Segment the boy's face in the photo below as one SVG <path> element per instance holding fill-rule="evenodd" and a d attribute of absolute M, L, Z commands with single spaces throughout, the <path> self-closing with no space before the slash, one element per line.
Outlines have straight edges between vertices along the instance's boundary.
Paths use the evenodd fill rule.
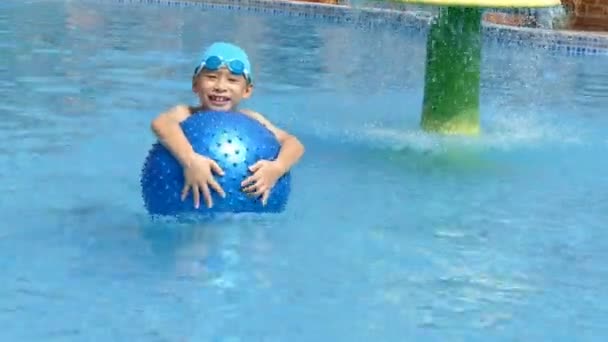
<path fill-rule="evenodd" d="M 227 111 L 234 110 L 242 100 L 250 97 L 252 92 L 252 85 L 247 81 L 243 75 L 238 75 L 232 74 L 227 68 L 223 67 L 217 70 L 211 70 L 203 69 L 199 75 L 193 81 L 192 91 L 198 95 L 203 108 L 208 110 Z"/>

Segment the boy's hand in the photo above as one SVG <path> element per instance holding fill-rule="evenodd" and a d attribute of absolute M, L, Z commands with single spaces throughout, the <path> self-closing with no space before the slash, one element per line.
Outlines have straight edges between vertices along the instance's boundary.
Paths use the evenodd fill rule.
<path fill-rule="evenodd" d="M 223 197 L 225 197 L 225 193 L 221 187 L 214 178 L 213 172 L 221 176 L 225 174 L 217 163 L 211 159 L 195 153 L 194 156 L 189 165 L 184 167 L 184 174 L 185 182 L 181 196 L 182 202 L 186 198 L 191 188 L 193 193 L 194 206 L 198 209 L 200 205 L 200 193 L 202 192 L 203 195 L 208 208 L 212 208 L 213 204 L 209 187 L 213 188 L 216 191 Z"/>
<path fill-rule="evenodd" d="M 243 191 L 252 196 L 258 197 L 258 196 L 262 195 L 262 201 L 263 205 L 266 205 L 271 189 L 273 188 L 276 182 L 286 171 L 284 166 L 276 161 L 260 160 L 248 168 L 253 174 L 242 182 Z"/>

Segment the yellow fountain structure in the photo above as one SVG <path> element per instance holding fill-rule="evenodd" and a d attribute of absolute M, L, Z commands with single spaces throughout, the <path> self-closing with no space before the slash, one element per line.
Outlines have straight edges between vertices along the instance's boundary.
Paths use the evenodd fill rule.
<path fill-rule="evenodd" d="M 444 134 L 477 135 L 480 131 L 479 95 L 480 91 L 480 67 L 482 40 L 482 11 L 487 8 L 535 8 L 561 6 L 560 0 L 395 0 L 404 3 L 440 6 L 438 15 L 431 24 L 428 36 L 423 106 L 421 120 L 421 126 L 425 131 Z"/>

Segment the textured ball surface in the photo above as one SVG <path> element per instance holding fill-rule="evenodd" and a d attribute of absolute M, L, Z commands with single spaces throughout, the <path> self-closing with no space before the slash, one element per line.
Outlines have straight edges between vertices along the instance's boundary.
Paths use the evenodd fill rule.
<path fill-rule="evenodd" d="M 260 159 L 273 160 L 278 156 L 280 145 L 272 132 L 255 120 L 241 113 L 223 112 L 195 113 L 181 124 L 183 131 L 196 152 L 216 161 L 224 172 L 224 176 L 214 175 L 227 195 L 223 198 L 211 189 L 214 207 L 208 209 L 201 193 L 201 204 L 198 209 L 194 208 L 192 192 L 183 202 L 180 197 L 184 182 L 183 169 L 179 163 L 166 148 L 159 143 L 154 144 L 145 161 L 141 178 L 142 193 L 145 206 L 150 214 L 159 215 L 174 215 L 192 212 L 210 213 L 217 212 L 282 212 L 286 206 L 290 191 L 290 173 L 286 174 L 279 179 L 272 190 L 266 206 L 262 205 L 261 198 L 251 198 L 242 191 L 241 182 L 252 174 L 248 168 Z"/>

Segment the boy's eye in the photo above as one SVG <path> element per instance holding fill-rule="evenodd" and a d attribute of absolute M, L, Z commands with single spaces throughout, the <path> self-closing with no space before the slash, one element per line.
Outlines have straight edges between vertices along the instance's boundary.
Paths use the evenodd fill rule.
<path fill-rule="evenodd" d="M 238 82 L 238 77 L 230 77 L 228 78 L 230 82 Z"/>

